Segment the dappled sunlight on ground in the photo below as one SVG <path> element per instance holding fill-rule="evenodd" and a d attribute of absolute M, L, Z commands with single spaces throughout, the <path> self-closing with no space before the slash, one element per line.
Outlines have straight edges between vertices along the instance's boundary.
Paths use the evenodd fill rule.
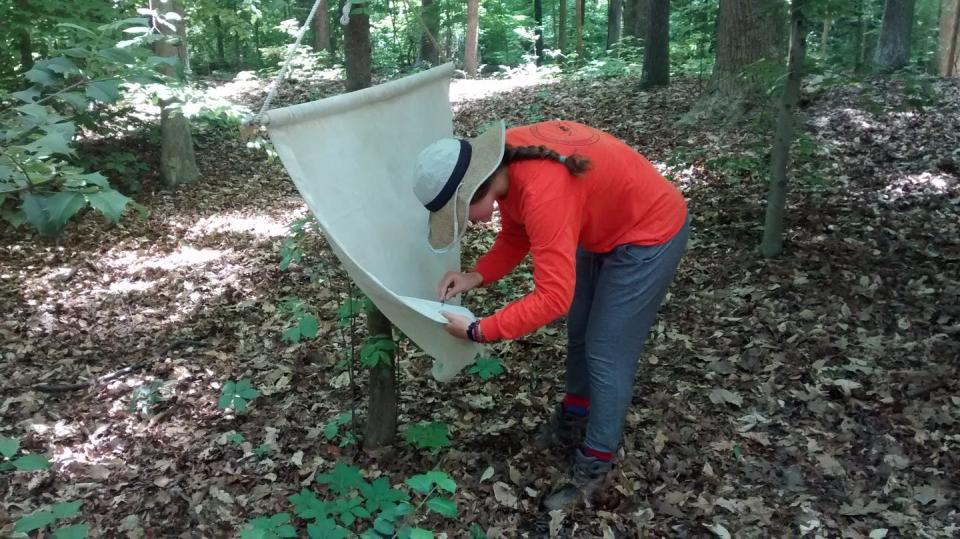
<path fill-rule="evenodd" d="M 896 176 L 892 179 L 884 190 L 883 198 L 887 200 L 896 200 L 915 196 L 946 195 L 955 190 L 960 182 L 957 176 L 937 171 L 926 171 L 921 173 Z"/>
<path fill-rule="evenodd" d="M 450 86 L 450 101 L 455 104 L 476 100 L 492 95 L 524 87 L 547 85 L 555 81 L 553 74 L 547 71 L 533 69 L 514 73 L 509 78 L 499 79 L 452 79 Z"/>
<path fill-rule="evenodd" d="M 217 232 L 244 233 L 249 233 L 261 238 L 275 238 L 287 236 L 289 223 L 302 215 L 303 211 L 285 212 L 280 218 L 264 214 L 251 216 L 233 212 L 223 213 L 203 218 L 199 220 L 187 230 L 187 238 L 193 238 Z"/>

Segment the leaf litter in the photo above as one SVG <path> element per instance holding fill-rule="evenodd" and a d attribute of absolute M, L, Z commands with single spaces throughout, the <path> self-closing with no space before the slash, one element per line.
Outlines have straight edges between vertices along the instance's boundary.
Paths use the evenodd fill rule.
<path fill-rule="evenodd" d="M 138 198 L 150 215 L 109 225 L 89 214 L 71 223 L 57 242 L 0 234 L 0 297 L 9 314 L 0 324 L 3 381 L 0 436 L 18 437 L 24 450 L 50 457 L 52 471 L 2 475 L 0 535 L 10 531 L 12 519 L 63 500 L 77 500 L 94 536 L 157 537 L 229 536 L 254 517 L 290 510 L 286 499 L 345 459 L 395 484 L 438 465 L 454 477 L 462 520 L 446 531 L 454 537 L 476 522 L 492 537 L 520 536 L 540 525 L 553 537 L 713 536 L 955 536 L 960 530 L 957 358 L 960 354 L 960 85 L 955 81 L 934 83 L 932 104 L 918 107 L 898 81 L 875 80 L 810 96 L 802 112 L 802 130 L 818 153 L 801 165 L 815 172 L 794 182 L 788 202 L 785 254 L 778 260 L 763 260 L 754 253 L 763 216 L 765 169 L 741 171 L 710 159 L 755 153 L 769 142 L 745 129 L 677 123 L 699 93 L 697 81 L 681 80 L 668 89 L 640 93 L 633 79 L 555 82 L 457 103 L 457 132 L 471 135 L 496 116 L 514 123 L 553 118 L 573 119 L 605 128 L 645 153 L 684 190 L 694 217 L 694 236 L 643 357 L 616 471 L 607 490 L 590 506 L 567 514 L 542 515 L 538 501 L 566 471 L 565 455 L 536 450 L 530 440 L 562 391 L 565 339 L 563 321 L 495 349 L 507 372 L 489 380 L 466 374 L 446 386 L 430 380 L 428 360 L 407 349 L 401 357 L 400 424 L 439 421 L 449 424 L 453 446 L 433 457 L 402 441 L 379 453 L 358 452 L 325 439 L 323 428 L 352 405 L 349 385 L 337 364 L 346 344 L 337 336 L 338 306 L 348 287 L 342 272 L 335 271 L 314 286 L 302 265 L 280 272 L 278 250 L 289 223 L 307 212 L 282 168 L 221 130 L 197 128 L 202 182 L 164 192 L 148 173 Z M 293 294 L 317 307 L 320 340 L 292 345 L 280 339 L 286 323 L 276 307 Z M 531 289 L 529 260 L 499 285 L 470 294 L 468 305 L 484 314 Z M 242 415 L 216 408 L 224 382 L 249 378 L 262 393 Z M 466 265 L 493 242 L 494 227 L 477 227 L 465 244 Z M 305 93 L 287 86 L 279 100 L 293 103 L 340 90 L 334 84 Z M 338 265 L 322 238 L 312 237 L 310 255 L 333 269 Z M 146 407 L 132 408 L 133 389 L 159 381 Z M 49 392 L 36 386 L 95 381 L 79 390 Z M 149 160 L 144 139 L 119 141 Z"/>

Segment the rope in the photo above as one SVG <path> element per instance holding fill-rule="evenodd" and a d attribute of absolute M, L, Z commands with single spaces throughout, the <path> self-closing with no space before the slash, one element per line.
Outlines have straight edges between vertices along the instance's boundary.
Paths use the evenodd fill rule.
<path fill-rule="evenodd" d="M 262 118 L 269 108 L 280 86 L 280 82 L 285 76 L 289 68 L 292 57 L 292 52 L 297 50 L 306 32 L 309 28 L 322 0 L 315 0 L 314 4 L 298 34 L 291 50 L 291 54 L 286 59 L 281 69 L 272 81 L 266 97 L 258 114 L 252 118 L 250 124 L 261 124 Z M 348 0 L 345 5 L 349 6 L 352 3 Z"/>

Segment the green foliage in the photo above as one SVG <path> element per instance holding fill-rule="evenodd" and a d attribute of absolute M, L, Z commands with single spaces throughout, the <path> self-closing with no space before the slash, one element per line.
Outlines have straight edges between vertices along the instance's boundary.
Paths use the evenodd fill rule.
<path fill-rule="evenodd" d="M 141 415 L 148 415 L 152 412 L 153 406 L 161 400 L 160 390 L 164 385 L 164 381 L 160 380 L 155 380 L 132 389 L 130 397 L 130 403 L 128 410 L 132 413 L 137 413 Z"/>
<path fill-rule="evenodd" d="M 38 61 L 22 75 L 29 88 L 1 95 L 0 129 L 0 217 L 16 228 L 26 222 L 39 232 L 50 236 L 58 234 L 72 217 L 88 206 L 115 223 L 132 201 L 112 188 L 104 175 L 83 170 L 72 146 L 78 124 L 93 124 L 95 115 L 120 98 L 123 85 L 128 82 L 160 81 L 154 69 L 169 63 L 169 59 L 154 56 L 148 47 L 162 37 L 153 31 L 147 18 L 131 17 L 100 25 L 63 23 L 56 26 L 57 47 L 52 49 L 50 57 Z"/>
<path fill-rule="evenodd" d="M 496 358 L 486 357 L 478 357 L 475 361 L 473 365 L 469 370 L 470 373 L 477 374 L 484 382 L 503 373 L 504 369 L 500 360 Z"/>
<path fill-rule="evenodd" d="M 303 256 L 303 242 L 308 234 L 320 232 L 319 224 L 311 213 L 309 216 L 293 221 L 289 227 L 290 233 L 284 240 L 281 245 L 280 256 L 281 256 L 280 269 L 286 271 L 289 267 L 291 263 L 300 263 Z"/>
<path fill-rule="evenodd" d="M 360 356 L 361 364 L 370 369 L 382 364 L 389 365 L 392 359 L 392 354 L 396 350 L 396 346 L 391 337 L 384 335 L 375 335 L 367 338 L 361 350 Z"/>
<path fill-rule="evenodd" d="M 14 536 L 25 535 L 38 530 L 42 530 L 59 521 L 70 519 L 78 514 L 82 501 L 71 501 L 56 504 L 52 506 L 21 517 L 14 525 Z M 84 523 L 68 525 L 53 529 L 53 537 L 57 539 L 83 539 L 87 537 L 88 525 Z"/>
<path fill-rule="evenodd" d="M 286 342 L 296 343 L 302 340 L 317 338 L 319 327 L 319 322 L 314 309 L 297 298 L 286 298 L 280 307 L 281 314 L 286 317 L 290 326 L 283 332 L 282 337 Z"/>
<path fill-rule="evenodd" d="M 218 408 L 223 409 L 231 408 L 236 412 L 240 414 L 244 413 L 247 409 L 249 402 L 259 396 L 259 392 L 253 388 L 249 379 L 243 379 L 239 381 L 228 380 L 223 386 L 218 403 Z"/>
<path fill-rule="evenodd" d="M 36 454 L 29 454 L 14 458 L 20 447 L 20 439 L 14 438 L 0 437 L 0 471 L 7 471 L 14 470 L 23 472 L 44 470 L 49 468 L 50 464 L 46 457 Z"/>
<path fill-rule="evenodd" d="M 452 519 L 458 515 L 456 504 L 448 495 L 456 493 L 457 485 L 448 474 L 436 469 L 410 478 L 401 485 L 392 486 L 388 478 L 382 475 L 371 482 L 366 482 L 358 468 L 338 462 L 332 470 L 316 477 L 317 482 L 327 486 L 330 495 L 322 500 L 313 490 L 303 489 L 289 498 L 295 515 L 307 522 L 308 537 L 341 539 L 358 535 L 363 538 L 377 539 L 390 538 L 420 538 L 433 537 L 433 531 L 414 526 L 426 513 L 435 513 Z"/>
<path fill-rule="evenodd" d="M 245 441 L 245 437 L 240 433 L 235 431 L 228 435 L 227 440 L 230 443 L 234 445 L 240 445 Z"/>
<path fill-rule="evenodd" d="M 404 434 L 407 441 L 419 449 L 424 449 L 435 455 L 443 448 L 451 445 L 448 435 L 448 427 L 445 423 L 437 422 L 420 422 L 407 428 Z"/>
<path fill-rule="evenodd" d="M 351 423 L 353 415 L 351 411 L 347 411 L 339 414 L 332 420 L 326 424 L 323 431 L 325 439 L 332 440 L 336 438 L 340 432 L 340 427 Z M 345 447 L 356 443 L 356 438 L 351 430 L 346 430 L 342 435 L 339 447 Z"/>
<path fill-rule="evenodd" d="M 290 524 L 290 515 L 286 513 L 279 513 L 269 517 L 259 517 L 250 521 L 246 527 L 242 530 L 240 535 L 241 539 L 275 539 L 297 537 L 296 528 Z"/>

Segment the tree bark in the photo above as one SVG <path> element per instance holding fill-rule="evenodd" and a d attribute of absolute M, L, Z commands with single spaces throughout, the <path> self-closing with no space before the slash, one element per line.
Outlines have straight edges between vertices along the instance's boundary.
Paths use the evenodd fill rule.
<path fill-rule="evenodd" d="M 397 403 L 397 389 L 395 375 L 395 354 L 391 353 L 390 361 L 386 363 L 381 363 L 370 369 L 368 404 L 368 414 L 364 437 L 364 446 L 370 448 L 380 447 L 391 443 L 396 435 L 398 410 Z M 372 336 L 385 336 L 392 339 L 392 327 L 389 321 L 379 310 L 371 306 L 367 311 L 367 324 L 368 334 Z"/>
<path fill-rule="evenodd" d="M 799 99 L 802 70 L 806 52 L 806 23 L 802 10 L 807 0 L 792 0 L 790 11 L 790 40 L 786 81 L 778 112 L 777 124 L 771 154 L 771 173 L 763 238 L 760 247 L 761 254 L 766 257 L 774 257 L 782 252 L 785 207 L 787 188 L 787 177 L 789 162 L 789 152 L 794 136 L 794 112 Z"/>
<path fill-rule="evenodd" d="M 219 15 L 215 15 L 214 18 L 216 44 L 218 69 L 222 69 L 226 66 L 225 57 L 225 34 L 222 22 L 222 20 Z"/>
<path fill-rule="evenodd" d="M 622 0 L 609 0 L 608 5 L 608 18 L 607 16 L 608 27 L 606 49 L 612 49 L 619 43 L 621 34 L 622 6 Z"/>
<path fill-rule="evenodd" d="M 466 70 L 469 76 L 474 77 L 477 75 L 478 63 L 477 53 L 479 20 L 479 0 L 468 0 L 467 13 L 467 24 L 465 40 L 465 49 L 464 58 Z"/>
<path fill-rule="evenodd" d="M 746 68 L 759 61 L 768 60 L 781 61 L 784 50 L 784 4 L 782 0 L 721 0 L 717 20 L 717 51 L 712 83 L 712 88 L 732 93 L 740 93 L 744 86 L 741 76 Z M 755 86 L 746 90 L 756 91 Z"/>
<path fill-rule="evenodd" d="M 575 19 L 576 17 L 576 52 L 577 56 L 576 63 L 578 66 L 583 65 L 584 44 L 583 35 L 584 5 L 585 0 L 574 0 L 576 8 Z"/>
<path fill-rule="evenodd" d="M 365 10 L 366 3 L 353 3 L 348 25 L 345 31 L 345 49 L 347 80 L 346 87 L 347 91 L 353 91 L 369 87 L 372 81 L 371 68 L 371 51 L 369 26 L 369 15 L 359 12 Z"/>
<path fill-rule="evenodd" d="M 558 20 L 559 28 L 557 40 L 558 42 L 558 49 L 562 52 L 564 52 L 566 44 L 565 33 L 566 35 L 567 4 L 567 0 L 559 0 L 559 13 Z"/>
<path fill-rule="evenodd" d="M 422 29 L 421 36 L 421 59 L 435 66 L 439 64 L 439 45 L 437 41 L 439 26 L 438 6 L 434 4 L 434 0 L 421 0 L 422 9 L 421 18 Z"/>
<path fill-rule="evenodd" d="M 942 0 L 939 30 L 939 38 L 937 62 L 939 76 L 948 77 L 955 77 L 960 76 L 960 0 Z"/>
<path fill-rule="evenodd" d="M 650 0 L 624 0 L 623 13 L 623 30 L 622 35 L 626 38 L 631 38 L 632 45 L 637 46 L 643 45 L 646 39 L 647 19 L 649 15 L 649 4 Z"/>
<path fill-rule="evenodd" d="M 30 32 L 25 26 L 18 32 L 18 46 L 20 58 L 21 72 L 26 72 L 31 70 L 34 64 L 33 57 L 33 53 L 32 40 Z M 30 16 L 26 14 L 30 8 L 29 0 L 18 0 L 17 5 L 21 15 L 25 18 Z"/>
<path fill-rule="evenodd" d="M 823 22 L 822 30 L 821 34 L 820 51 L 819 50 L 820 57 L 825 59 L 827 54 L 829 33 L 832 22 L 830 19 L 825 19 Z"/>
<path fill-rule="evenodd" d="M 665 86 L 669 84 L 670 67 L 669 54 L 669 18 L 670 0 L 649 0 L 650 11 L 648 16 L 647 41 L 645 49 L 641 86 L 644 87 Z"/>
<path fill-rule="evenodd" d="M 380 364 L 370 370 L 368 413 L 364 438 L 364 445 L 369 448 L 388 444 L 395 438 L 397 421 L 397 394 L 395 378 L 395 362 L 392 356 L 388 364 Z M 347 91 L 353 91 L 369 87 L 371 83 L 371 57 L 369 16 L 365 12 L 366 3 L 354 3 L 345 34 L 346 63 L 347 77 Z M 387 318 L 372 305 L 367 311 L 367 327 L 369 336 L 384 335 L 392 339 L 392 328 Z"/>
<path fill-rule="evenodd" d="M 190 125 L 181 108 L 181 102 L 175 98 L 160 100 L 161 112 L 161 142 L 160 175 L 163 182 L 167 187 L 174 187 L 180 184 L 195 182 L 199 176 L 193 145 Z M 162 69 L 165 75 L 179 81 L 184 79 L 185 68 L 188 64 L 185 23 L 182 17 L 183 10 L 179 0 L 173 0 L 166 2 L 158 2 L 155 6 L 159 13 L 175 12 L 180 15 L 180 19 L 167 21 L 175 26 L 175 31 L 162 24 L 157 25 L 167 39 L 156 42 L 155 51 L 159 57 L 175 57 L 179 60 L 177 66 L 164 65 Z"/>
<path fill-rule="evenodd" d="M 912 27 L 915 0 L 886 0 L 880 32 L 874 56 L 874 64 L 881 72 L 891 72 L 903 67 L 909 63 Z"/>
<path fill-rule="evenodd" d="M 315 52 L 328 51 L 331 45 L 330 34 L 330 13 L 328 0 L 319 0 L 319 6 L 312 22 L 312 28 L 314 33 L 313 48 Z"/>
<path fill-rule="evenodd" d="M 858 0 L 858 30 L 857 32 L 858 46 L 857 56 L 855 64 L 855 72 L 862 73 L 866 64 L 867 37 L 868 31 L 868 27 L 870 18 L 867 12 L 868 8 L 868 0 Z"/>
<path fill-rule="evenodd" d="M 543 32 L 543 11 L 542 0 L 534 0 L 534 9 L 535 31 L 536 39 L 535 43 L 536 61 L 536 65 L 538 66 L 542 65 L 544 53 Z"/>

